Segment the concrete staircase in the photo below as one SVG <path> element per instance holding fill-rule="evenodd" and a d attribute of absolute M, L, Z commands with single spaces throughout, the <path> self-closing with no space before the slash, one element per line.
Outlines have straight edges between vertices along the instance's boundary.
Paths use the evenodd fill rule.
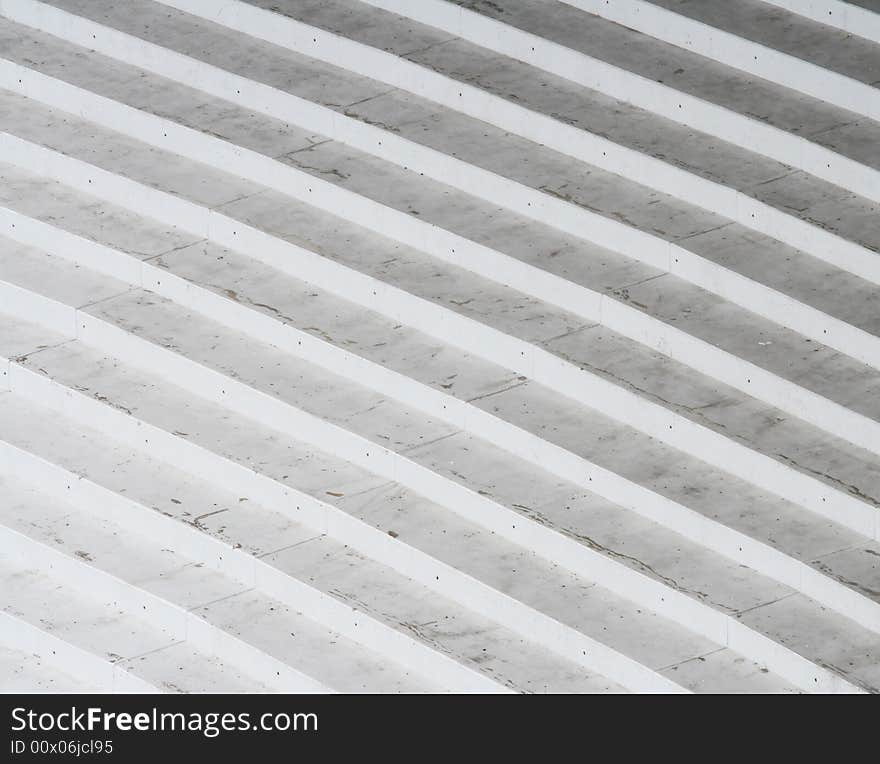
<path fill-rule="evenodd" d="M 871 2 L 808 1 L 376 0 L 0 0 L 0 614 L 0 689 L 195 692 L 860 692 L 880 690 L 880 12 Z"/>

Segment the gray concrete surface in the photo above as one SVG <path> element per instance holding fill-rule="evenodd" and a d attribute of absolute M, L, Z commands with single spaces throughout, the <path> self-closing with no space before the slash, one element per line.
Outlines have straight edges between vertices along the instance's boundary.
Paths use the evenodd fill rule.
<path fill-rule="evenodd" d="M 260 0 L 227 4 L 141 0 L 0 0 L 0 350 L 4 373 L 0 403 L 0 611 L 0 690 L 33 690 L 448 692 L 876 692 L 880 684 L 880 287 L 871 277 L 880 248 L 877 200 L 852 191 L 880 167 L 878 122 L 557 1 L 412 2 L 412 19 L 386 10 L 394 0 Z M 661 2 L 655 4 L 877 88 L 877 45 L 763 2 Z M 542 44 L 580 53 L 780 131 L 780 146 L 747 148 L 623 97 L 548 72 Z M 789 141 L 845 159 L 839 185 L 782 160 Z M 703 193 L 705 181 L 753 210 L 758 221 Z M 520 30 L 536 43 L 515 58 L 498 51 Z M 394 56 L 383 74 L 352 43 Z M 569 128 L 591 141 L 595 164 L 578 157 Z M 480 45 L 469 38 L 483 21 L 503 24 Z M 421 73 L 439 77 L 423 88 L 389 84 Z M 467 105 L 454 109 L 457 87 L 469 86 Z"/>

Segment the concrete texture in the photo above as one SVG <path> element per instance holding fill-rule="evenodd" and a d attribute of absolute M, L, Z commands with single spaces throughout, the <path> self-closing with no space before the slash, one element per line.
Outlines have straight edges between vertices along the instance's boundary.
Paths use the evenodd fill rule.
<path fill-rule="evenodd" d="M 197 0 L 0 0 L 0 351 L 3 373 L 0 401 L 0 576 L 0 688 L 268 692 L 872 692 L 880 689 L 880 181 L 875 40 L 849 36 L 844 7 L 829 25 L 777 3 L 621 2 L 610 12 L 600 3 L 255 0 L 219 4 Z M 811 92 L 767 65 L 760 77 L 700 48 L 707 24 L 737 45 L 755 45 L 866 88 L 857 114 L 840 105 L 844 92 Z"/>

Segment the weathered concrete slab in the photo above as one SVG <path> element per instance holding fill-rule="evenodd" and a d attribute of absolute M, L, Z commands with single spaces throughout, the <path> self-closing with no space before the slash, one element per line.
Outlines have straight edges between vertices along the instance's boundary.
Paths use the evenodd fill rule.
<path fill-rule="evenodd" d="M 824 25 L 777 2 L 695 3 L 625 0 L 615 12 L 644 10 L 672 24 L 635 31 L 585 0 L 558 3 L 365 0 L 211 4 L 191 0 L 0 1 L 0 460 L 0 688 L 35 690 L 436 692 L 844 692 L 880 690 L 880 349 L 877 125 L 869 98 L 852 114 L 840 102 L 852 92 L 813 91 L 790 79 L 808 68 L 875 90 L 876 42 L 850 38 L 845 14 Z M 790 73 L 755 75 L 702 48 L 715 38 L 797 61 Z M 688 46 L 675 35 L 708 28 Z"/>

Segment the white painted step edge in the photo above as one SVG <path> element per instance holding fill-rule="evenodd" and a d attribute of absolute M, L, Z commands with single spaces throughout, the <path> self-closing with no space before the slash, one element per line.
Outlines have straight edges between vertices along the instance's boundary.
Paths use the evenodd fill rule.
<path fill-rule="evenodd" d="M 89 425 L 156 458 L 164 459 L 204 480 L 211 480 L 229 490 L 246 490 L 262 504 L 339 541 L 458 602 L 462 598 L 454 595 L 470 583 L 466 576 L 330 506 L 129 415 L 124 414 L 12 362 L 11 382 L 16 394 Z M 137 508 L 143 516 L 136 530 L 147 534 L 153 528 L 143 528 L 145 522 L 154 524 L 156 538 L 189 534 L 185 541 L 215 564 L 225 562 L 224 571 L 246 581 L 254 579 L 251 568 L 256 568 L 255 584 L 273 595 L 311 616 L 311 612 L 282 591 L 290 588 L 289 577 L 270 565 L 161 515 L 155 519 L 147 508 Z M 603 675 L 611 674 L 628 688 L 638 692 L 683 691 L 677 685 L 629 659 L 579 634 L 561 634 L 570 641 L 567 649 L 557 648 L 562 656 Z M 448 663 L 476 675 L 438 652 L 431 662 L 418 652 L 434 652 L 401 632 L 381 626 L 396 637 L 380 651 L 399 662 L 401 646 L 413 643 L 408 652 L 415 653 L 414 659 L 403 664 L 423 675 L 437 663 L 449 674 Z M 472 586 L 476 593 L 469 607 L 490 619 L 498 609 L 495 591 L 482 585 L 482 594 Z M 508 691 L 479 674 L 466 684 L 459 676 L 451 689 L 471 691 Z M 553 626 L 550 619 L 533 615 L 529 640 L 542 643 Z M 345 617 L 370 624 L 364 614 L 341 603 L 336 607 Z M 113 497 L 107 490 L 91 484 L 90 490 Z M 320 621 L 341 632 L 336 622 L 325 618 Z M 426 675 L 444 685 L 435 670 Z M 377 646 L 362 638 L 358 640 L 374 651 Z M 529 616 L 528 609 L 520 607 L 515 614 Z M 118 497 L 105 500 L 111 503 L 128 501 Z M 217 479 L 217 470 L 223 470 L 223 479 Z M 603 660 L 615 665 L 596 665 Z M 333 603 L 337 600 L 318 594 Z M 293 580 L 300 589 L 305 585 Z M 502 622 L 511 620 L 502 614 Z"/>
<path fill-rule="evenodd" d="M 590 322 L 600 323 L 631 339 L 855 445 L 880 455 L 880 423 L 830 400 L 645 313 L 613 297 L 579 285 L 346 190 L 260 154 L 119 103 L 0 59 L 0 86 L 6 84 L 43 103 L 78 115 L 154 146 L 177 153 L 257 182 L 361 225 L 365 225 L 438 258 L 568 310 Z M 826 330 L 817 328 L 822 321 L 843 330 L 831 334 L 840 346 L 863 346 L 865 353 L 850 353 L 874 359 L 880 368 L 880 339 L 822 314 L 814 334 L 827 340 Z"/>
<path fill-rule="evenodd" d="M 429 471 L 417 472 L 400 457 L 381 446 L 369 449 L 359 460 L 375 473 L 385 474 L 474 521 L 529 549 L 541 542 L 542 556 L 676 622 L 760 663 L 805 690 L 840 678 L 740 623 L 735 619 L 511 511 Z M 249 476 L 248 483 L 258 483 L 258 500 L 354 548 L 477 611 L 580 663 L 592 656 L 577 643 L 590 639 L 484 584 L 321 501 L 244 468 L 175 436 L 153 429 L 152 441 L 164 440 L 160 458 L 169 459 L 173 450 L 184 452 L 172 462 L 201 477 L 219 482 L 219 474 Z M 269 397 L 78 310 L 0 281 L 4 303 L 37 323 L 45 312 L 47 327 L 69 335 L 72 322 L 78 339 L 128 363 L 170 376 L 191 392 L 276 428 L 291 416 L 284 408 L 272 406 L 261 414 L 259 405 L 270 403 Z M 119 419 L 106 433 L 121 440 L 123 423 L 134 430 L 130 445 L 142 448 L 147 425 L 102 403 L 104 418 Z M 318 424 L 308 417 L 292 431 L 303 438 Z M 634 690 L 604 667 L 586 666 Z M 37 383 L 16 385 L 23 395 L 34 395 Z M 43 381 L 42 387 L 59 394 L 42 376 L 29 371 L 29 378 Z M 9 362 L 10 385 L 23 367 Z M 89 399 L 62 388 L 69 400 Z M 591 650 L 614 651 L 596 642 Z M 91 411 L 90 425 L 95 427 L 98 417 Z M 291 496 L 297 500 L 296 512 L 291 512 Z M 210 467 L 197 468 L 207 457 Z M 277 502 L 278 489 L 286 501 Z"/>
<path fill-rule="evenodd" d="M 468 575 L 328 504 L 297 490 L 265 478 L 277 495 L 272 507 L 289 517 L 354 548 L 471 610 L 497 622 L 569 660 L 635 691 L 672 691 L 680 688 L 651 669 Z M 161 374 L 169 373 L 186 390 L 236 411 L 249 410 L 253 419 L 269 426 L 274 426 L 246 403 L 238 404 L 236 393 L 243 393 L 243 386 L 173 354 L 167 355 L 163 349 L 140 340 L 132 345 L 133 336 L 77 311 L 79 339 L 124 361 Z M 591 561 L 594 567 L 610 567 L 620 577 L 636 581 L 659 602 L 681 598 L 686 606 L 692 601 L 651 580 L 589 550 L 597 559 Z M 471 492 L 430 472 L 437 484 L 468 499 Z M 204 455 L 216 462 L 212 470 L 229 469 L 227 461 L 205 450 Z M 314 429 L 323 423 L 301 412 L 304 426 Z M 142 438 L 147 424 L 130 418 L 126 427 L 135 427 Z M 217 481 L 214 471 L 195 472 L 201 479 Z M 167 361 L 182 363 L 182 367 L 169 371 Z M 160 366 L 153 366 L 149 358 L 157 351 Z M 175 462 L 177 466 L 192 472 L 187 462 Z M 198 393 L 204 384 L 210 385 L 211 393 Z M 310 433 L 305 431 L 299 434 L 308 442 Z M 279 487 L 285 501 L 276 500 Z M 381 461 L 388 454 L 373 452 Z M 379 473 L 393 479 L 391 470 Z M 716 621 L 715 632 L 723 630 L 723 626 Z M 130 445 L 143 449 L 145 444 L 136 442 Z M 275 429 L 290 432 L 283 424 Z M 521 516 L 510 512 L 517 523 Z M 7 293 L 0 281 L 0 293 Z M 33 304 L 41 303 L 46 298 L 38 298 Z M 227 389 L 217 389 L 215 381 Z M 105 433 L 118 438 L 113 430 Z M 240 480 L 234 487 L 241 491 Z M 459 511 L 468 518 L 465 508 Z M 332 453 L 332 446 L 324 446 Z"/>
<path fill-rule="evenodd" d="M 23 568 L 34 568 L 53 578 L 58 578 L 93 597 L 112 602 L 113 606 L 136 618 L 143 618 L 178 642 L 187 642 L 199 650 L 239 668 L 243 673 L 278 691 L 300 693 L 329 693 L 330 689 L 315 679 L 293 668 L 181 607 L 105 571 L 10 528 L 0 525 L 0 555 L 18 559 Z M 0 468 L 4 473 L 39 487 L 47 480 L 57 480 L 58 474 L 47 476 L 52 467 L 0 439 Z M 126 525 L 122 515 L 113 515 L 105 503 L 96 512 L 117 525 Z M 62 479 L 69 481 L 78 480 L 78 476 L 68 473 Z M 162 543 L 167 545 L 171 539 L 166 536 Z"/>
<path fill-rule="evenodd" d="M 455 36 L 631 104 L 746 149 L 767 156 L 875 201 L 880 200 L 880 172 L 792 133 L 613 65 L 467 9 L 441 0 L 359 0 L 368 4 L 443 30 Z"/>
<path fill-rule="evenodd" d="M 136 288 L 144 288 L 196 312 L 364 386 L 483 439 L 543 469 L 622 506 L 736 562 L 795 589 L 823 605 L 880 634 L 880 604 L 782 552 L 609 471 L 470 404 L 368 360 L 172 274 L 148 262 L 4 208 L 0 207 L 0 234 L 41 249 L 78 264 L 119 279 Z"/>
<path fill-rule="evenodd" d="M 155 694 L 161 692 L 155 686 L 137 677 L 121 667 L 33 625 L 26 621 L 0 609 L 0 644 L 30 654 L 36 655 L 47 664 L 83 683 L 92 692 L 141 693 Z"/>
<path fill-rule="evenodd" d="M 845 31 L 853 35 L 862 37 L 880 44 L 880 14 L 842 0 L 761 0 L 766 3 L 800 15 L 813 21 Z"/>
<path fill-rule="evenodd" d="M 166 516 L 11 444 L 0 441 L 0 465 L 21 479 L 31 482 L 49 495 L 72 504 L 79 509 L 106 519 L 159 543 L 173 542 L 182 553 L 280 601 L 309 618 L 443 688 L 460 692 L 508 692 L 507 688 L 419 642 L 400 631 L 389 627 L 367 614 L 338 600 L 260 560 L 182 522 Z M 50 389 L 56 394 L 55 407 L 46 406 L 67 415 L 76 402 L 64 387 L 50 385 L 47 378 L 29 371 L 26 382 L 17 382 L 11 391 L 43 406 Z M 151 429 L 132 418 L 127 423 L 138 446 L 144 451 L 144 436 Z M 211 639 L 210 626 L 187 614 L 183 624 L 188 628 L 199 627 L 206 644 Z M 266 656 L 259 668 L 280 671 L 284 664 Z M 230 636 L 229 649 L 249 652 L 247 644 Z M 309 678 L 286 666 L 287 679 L 300 674 L 299 682 L 305 687 Z M 311 680 L 312 691 L 328 691 L 319 683 Z M 102 411 L 96 407 L 89 413 L 100 417 Z M 89 419 L 86 426 L 101 422 Z M 7 373 L 7 379 L 13 380 L 15 375 Z"/>
<path fill-rule="evenodd" d="M 569 5 L 736 69 L 874 120 L 880 120 L 880 90 L 868 84 L 800 58 L 643 0 L 561 0 Z"/>
<path fill-rule="evenodd" d="M 759 487 L 872 539 L 880 536 L 880 514 L 875 507 L 663 407 L 586 370 L 581 369 L 547 351 L 361 273 L 212 210 L 5 133 L 0 133 L 0 159 L 19 165 L 90 194 L 180 228 L 257 259 L 299 279 L 303 279 L 340 296 L 516 372 L 589 407 L 600 407 L 604 414 Z"/>
<path fill-rule="evenodd" d="M 880 274 L 880 254 L 739 191 L 593 133 L 532 110 L 510 100 L 379 49 L 239 0 L 226 0 L 224 4 L 202 0 L 157 0 L 157 2 L 299 53 L 404 90 L 590 164 L 729 219 L 854 274 Z"/>
<path fill-rule="evenodd" d="M 498 175 L 333 110 L 207 64 L 111 28 L 31 0 L 1 0 L 5 2 L 27 2 L 29 11 L 21 22 L 202 91 L 314 131 L 412 171 L 418 172 L 521 214 L 629 256 L 673 274 L 765 318 L 880 368 L 880 339 L 812 307 L 665 240 Z M 582 303 L 584 289 L 506 256 L 488 267 L 488 262 L 498 254 L 436 227 L 411 229 L 416 218 L 385 208 L 377 222 L 375 208 L 382 205 L 364 205 L 365 199 L 350 195 L 358 204 L 346 213 L 348 219 L 375 230 L 380 221 L 383 234 L 400 240 L 401 231 L 420 238 L 419 249 L 551 302 L 564 298 L 561 307 Z M 357 206 L 368 206 L 370 215 L 351 216 Z M 880 284 L 880 257 L 868 261 L 876 266 L 875 281 Z M 311 185 L 317 189 L 332 185 L 315 181 Z M 316 205 L 320 191 L 309 190 Z M 176 143 L 166 142 L 171 151 Z"/>

